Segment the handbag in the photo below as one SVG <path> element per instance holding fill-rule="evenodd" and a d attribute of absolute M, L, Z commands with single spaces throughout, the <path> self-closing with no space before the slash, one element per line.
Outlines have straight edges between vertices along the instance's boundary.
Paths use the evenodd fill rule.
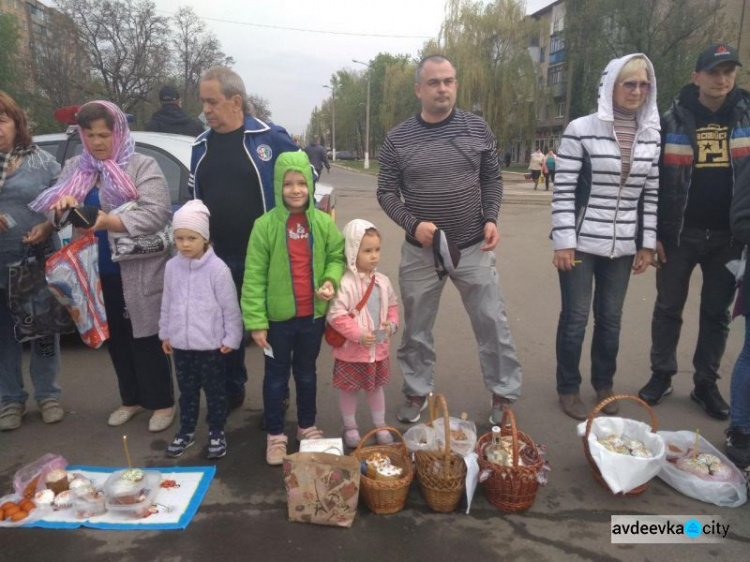
<path fill-rule="evenodd" d="M 74 332 L 75 325 L 67 309 L 58 301 L 50 290 L 45 277 L 45 253 L 43 245 L 27 245 L 22 260 L 8 265 L 8 306 L 14 322 L 14 336 L 19 343 L 56 334 Z"/>
<path fill-rule="evenodd" d="M 134 236 L 126 232 L 121 233 L 110 232 L 108 236 L 112 262 L 116 262 L 154 256 L 170 252 L 174 244 L 172 224 L 168 223 L 158 231 L 154 233 Z M 111 214 L 119 215 L 137 208 L 137 202 L 130 201 L 111 211 Z"/>
<path fill-rule="evenodd" d="M 346 342 L 346 337 L 336 330 L 330 323 L 326 323 L 325 330 L 325 339 L 328 344 L 333 347 L 340 347 Z M 356 305 L 355 309 L 357 312 L 361 312 L 370 296 L 375 282 L 375 276 L 373 275 L 370 283 L 361 301 Z M 354 310 L 348 313 L 350 317 L 354 317 L 355 313 Z"/>

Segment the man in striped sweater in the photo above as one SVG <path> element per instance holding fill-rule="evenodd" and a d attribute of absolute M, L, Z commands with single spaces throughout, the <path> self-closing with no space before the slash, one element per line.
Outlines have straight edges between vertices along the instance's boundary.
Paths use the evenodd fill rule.
<path fill-rule="evenodd" d="M 380 151 L 377 198 L 383 209 L 406 232 L 399 272 L 399 280 L 405 316 L 405 327 L 397 358 L 404 378 L 405 403 L 397 414 L 402 422 L 417 422 L 426 404 L 426 397 L 434 388 L 435 351 L 432 331 L 445 278 L 436 275 L 432 244 L 435 231 L 440 228 L 461 252 L 458 266 L 448 274 L 459 291 L 472 324 L 479 350 L 480 364 L 485 385 L 492 394 L 490 422 L 499 424 L 503 407 L 520 397 L 521 369 L 510 332 L 496 271 L 494 250 L 499 241 L 497 222 L 502 193 L 502 181 L 496 154 L 496 141 L 486 122 L 477 116 L 454 107 L 458 83 L 454 66 L 442 56 L 431 56 L 422 60 L 417 68 L 415 92 L 422 105 L 421 112 L 390 131 Z"/>

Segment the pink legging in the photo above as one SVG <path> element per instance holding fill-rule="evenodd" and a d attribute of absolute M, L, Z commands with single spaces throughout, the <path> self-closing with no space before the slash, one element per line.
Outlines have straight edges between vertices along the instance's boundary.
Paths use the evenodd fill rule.
<path fill-rule="evenodd" d="M 345 430 L 358 428 L 356 420 L 357 396 L 358 391 L 351 391 L 339 390 L 339 402 Z M 371 412 L 373 423 L 375 427 L 381 427 L 385 426 L 385 400 L 383 387 L 378 387 L 373 390 L 366 393 L 367 402 Z"/>

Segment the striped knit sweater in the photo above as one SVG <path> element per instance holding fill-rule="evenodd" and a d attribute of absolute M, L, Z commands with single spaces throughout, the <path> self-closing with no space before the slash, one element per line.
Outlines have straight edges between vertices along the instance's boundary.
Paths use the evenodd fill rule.
<path fill-rule="evenodd" d="M 405 230 L 407 241 L 418 246 L 414 233 L 419 222 L 430 221 L 445 231 L 449 238 L 460 248 L 465 248 L 483 240 L 484 223 L 497 221 L 502 195 L 502 181 L 496 150 L 496 141 L 485 121 L 475 115 L 456 108 L 448 119 L 436 124 L 427 124 L 418 116 L 411 117 L 389 132 L 380 150 L 377 198 L 385 213 Z"/>
<path fill-rule="evenodd" d="M 635 111 L 627 111 L 615 105 L 613 109 L 614 121 L 614 129 L 619 146 L 621 155 L 622 166 L 621 177 L 621 185 L 624 184 L 630 172 L 631 163 L 632 147 L 637 129 L 636 115 Z"/>

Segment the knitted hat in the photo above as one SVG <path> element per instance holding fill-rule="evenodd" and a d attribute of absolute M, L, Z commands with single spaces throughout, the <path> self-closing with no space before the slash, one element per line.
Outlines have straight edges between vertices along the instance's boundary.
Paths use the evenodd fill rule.
<path fill-rule="evenodd" d="M 175 230 L 183 228 L 191 230 L 199 234 L 206 240 L 210 240 L 209 223 L 210 212 L 201 200 L 196 199 L 186 202 L 180 209 L 174 213 L 173 220 L 173 229 Z"/>

